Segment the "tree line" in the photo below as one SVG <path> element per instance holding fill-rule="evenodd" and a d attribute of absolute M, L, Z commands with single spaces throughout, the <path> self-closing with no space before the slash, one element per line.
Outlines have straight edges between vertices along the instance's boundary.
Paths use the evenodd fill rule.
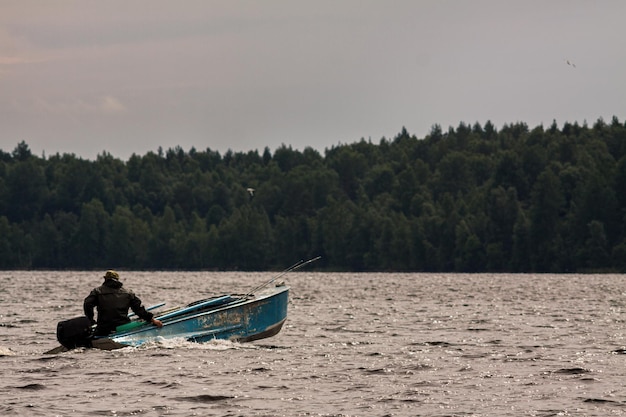
<path fill-rule="evenodd" d="M 179 147 L 130 157 L 126 162 L 104 152 L 91 161 L 69 154 L 35 156 L 22 140 L 11 153 L 0 150 L 0 269 L 27 269 L 256 270 L 281 269 L 299 260 L 320 255 L 319 269 L 359 271 L 559 272 L 626 271 L 626 126 L 615 117 L 608 123 L 601 119 L 592 125 L 573 123 L 530 128 L 524 123 L 507 124 L 498 130 L 491 122 L 459 125 L 444 131 L 438 124 L 422 139 L 403 130 L 393 139 L 382 138 L 377 144 L 364 140 L 327 149 L 322 154 L 310 147 L 300 151 L 284 145 L 274 150 L 220 153 L 210 149 L 185 151 Z"/>

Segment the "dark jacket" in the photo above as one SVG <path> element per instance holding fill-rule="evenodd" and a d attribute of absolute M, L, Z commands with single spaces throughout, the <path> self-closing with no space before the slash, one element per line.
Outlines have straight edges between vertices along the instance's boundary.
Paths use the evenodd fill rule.
<path fill-rule="evenodd" d="M 93 289 L 84 301 L 84 312 L 88 319 L 94 324 L 94 307 L 98 310 L 96 335 L 106 335 L 113 331 L 116 327 L 129 322 L 128 313 L 129 307 L 139 318 L 149 321 L 153 318 L 153 314 L 145 310 L 140 299 L 130 290 L 125 289 L 120 281 L 111 279 L 107 279 L 100 287 Z"/>

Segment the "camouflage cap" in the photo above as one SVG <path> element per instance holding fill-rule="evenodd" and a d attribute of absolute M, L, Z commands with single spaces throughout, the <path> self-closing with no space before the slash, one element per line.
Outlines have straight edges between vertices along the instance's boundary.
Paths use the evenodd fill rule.
<path fill-rule="evenodd" d="M 119 279 L 119 275 L 116 271 L 112 270 L 107 270 L 103 278 L 106 279 L 120 280 Z"/>

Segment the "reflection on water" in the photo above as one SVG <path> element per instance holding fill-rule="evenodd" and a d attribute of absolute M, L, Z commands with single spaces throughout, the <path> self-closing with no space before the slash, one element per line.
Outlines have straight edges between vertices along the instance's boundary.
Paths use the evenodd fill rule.
<path fill-rule="evenodd" d="M 0 363 L 2 367 L 0 415 L 213 416 L 418 416 L 591 416 L 626 415 L 626 392 L 622 386 L 626 364 L 623 316 L 625 283 L 622 275 L 347 274 L 296 272 L 282 278 L 292 287 L 288 321 L 278 336 L 246 344 L 217 341 L 203 345 L 174 339 L 115 351 L 78 350 L 54 356 L 41 354 L 57 345 L 55 334 L 57 321 L 81 315 L 82 300 L 100 281 L 100 274 L 83 272 L 0 272 Z M 271 273 L 205 273 L 127 272 L 122 275 L 125 285 L 134 290 L 148 305 L 164 301 L 169 308 L 227 292 L 244 293 L 273 277 Z"/>

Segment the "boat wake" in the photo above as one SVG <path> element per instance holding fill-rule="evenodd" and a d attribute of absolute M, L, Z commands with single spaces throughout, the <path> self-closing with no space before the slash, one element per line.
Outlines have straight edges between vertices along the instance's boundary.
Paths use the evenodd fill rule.
<path fill-rule="evenodd" d="M 167 339 L 158 337 L 154 340 L 145 343 L 133 349 L 141 350 L 164 349 L 206 350 L 230 350 L 253 349 L 257 349 L 257 346 L 250 344 L 243 344 L 226 340 L 218 339 L 202 343 L 191 342 L 183 338 L 171 338 Z"/>

